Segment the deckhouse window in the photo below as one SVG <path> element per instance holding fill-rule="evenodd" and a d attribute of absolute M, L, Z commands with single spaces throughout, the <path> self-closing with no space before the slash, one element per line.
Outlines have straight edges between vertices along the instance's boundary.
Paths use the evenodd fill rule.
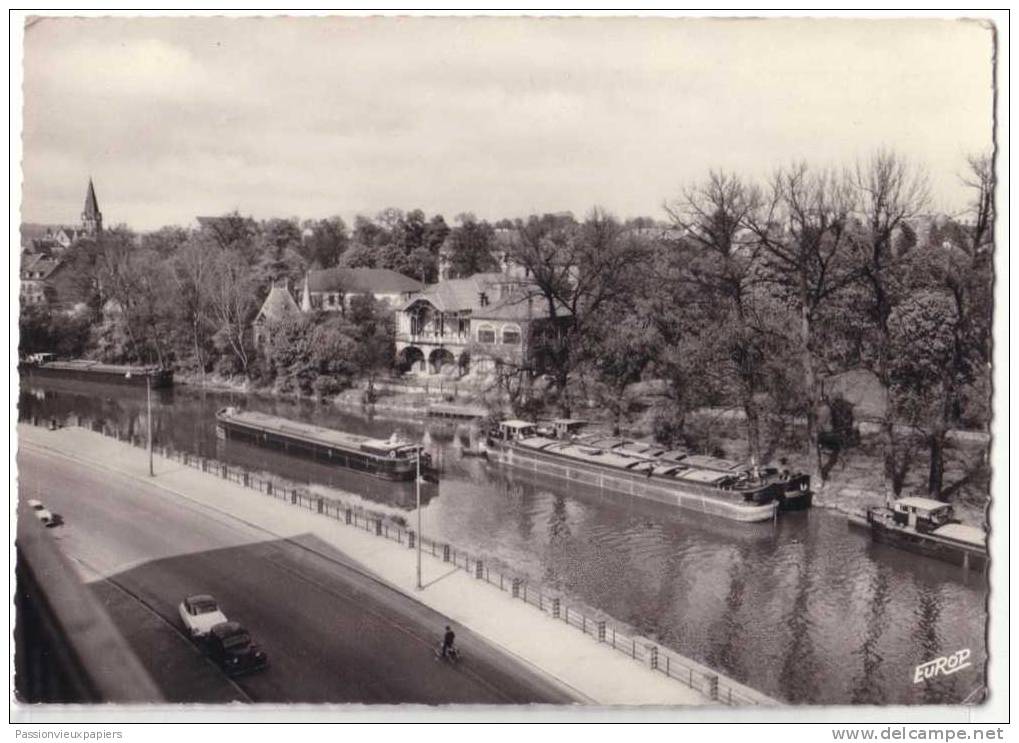
<path fill-rule="evenodd" d="M 487 325 L 479 326 L 478 333 L 478 342 L 485 344 L 494 344 L 496 341 L 496 334 L 494 328 Z"/>

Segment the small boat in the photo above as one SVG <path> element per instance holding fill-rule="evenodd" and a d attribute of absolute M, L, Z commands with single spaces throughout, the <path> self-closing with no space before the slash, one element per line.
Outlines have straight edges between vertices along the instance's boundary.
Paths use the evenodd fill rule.
<path fill-rule="evenodd" d="M 503 420 L 487 435 L 486 444 L 490 460 L 549 476 L 586 484 L 603 490 L 744 522 L 764 521 L 774 518 L 779 506 L 780 487 L 776 483 L 757 482 L 739 475 L 700 468 L 685 463 L 665 461 L 627 447 L 631 442 L 612 437 L 576 437 L 572 435 L 583 422 L 563 419 L 542 425 L 520 420 Z M 548 433 L 562 433 L 568 438 L 556 438 Z"/>
<path fill-rule="evenodd" d="M 148 381 L 153 389 L 170 387 L 173 383 L 173 370 L 155 365 L 145 366 L 117 365 L 88 360 L 75 360 L 61 361 L 51 360 L 52 354 L 38 354 L 19 364 L 19 371 L 30 377 L 49 377 L 115 384 L 124 384 L 145 386 Z"/>
<path fill-rule="evenodd" d="M 864 515 L 851 515 L 849 521 L 850 525 L 869 530 L 874 540 L 978 571 L 984 571 L 988 563 L 986 534 L 983 529 L 962 523 L 955 518 L 953 506 L 937 500 L 919 497 L 905 497 L 893 501 L 890 505 L 869 507 Z"/>
<path fill-rule="evenodd" d="M 419 470 L 425 479 L 437 480 L 437 472 L 432 463 L 432 459 L 423 446 L 401 439 L 395 433 L 388 439 L 378 439 L 335 430 L 252 411 L 242 411 L 232 407 L 220 409 L 216 414 L 218 438 L 238 440 L 276 449 L 354 470 L 364 472 L 385 480 L 413 480 Z"/>

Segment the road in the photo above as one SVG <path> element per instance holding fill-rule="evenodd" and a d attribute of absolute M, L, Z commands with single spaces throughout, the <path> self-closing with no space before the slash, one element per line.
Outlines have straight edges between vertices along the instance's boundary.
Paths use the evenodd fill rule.
<path fill-rule="evenodd" d="M 376 579 L 363 568 L 312 535 L 284 540 L 225 514 L 173 496 L 141 480 L 76 462 L 54 453 L 23 445 L 18 455 L 20 496 L 39 499 L 65 519 L 64 525 L 48 531 L 77 568 L 170 702 L 422 703 L 567 703 L 575 701 L 562 687 L 454 624 L 464 660 L 458 668 L 436 661 L 433 651 L 447 619 Z M 183 596 L 207 592 L 218 598 L 227 616 L 243 623 L 271 657 L 269 670 L 230 680 L 184 634 L 176 609 Z"/>

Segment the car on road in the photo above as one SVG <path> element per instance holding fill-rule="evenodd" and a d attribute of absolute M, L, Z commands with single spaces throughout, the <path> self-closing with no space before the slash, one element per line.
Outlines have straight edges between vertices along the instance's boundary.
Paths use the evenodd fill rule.
<path fill-rule="evenodd" d="M 230 676 L 263 669 L 269 665 L 266 653 L 252 640 L 247 630 L 237 622 L 228 621 L 215 625 L 208 635 L 206 647 L 210 657 Z"/>
<path fill-rule="evenodd" d="M 212 596 L 205 594 L 196 594 L 185 598 L 179 606 L 179 613 L 184 626 L 190 636 L 194 639 L 207 637 L 213 628 L 217 625 L 228 622 L 227 617 L 221 611 L 217 602 Z"/>
<path fill-rule="evenodd" d="M 26 504 L 39 520 L 47 527 L 53 527 L 58 526 L 63 523 L 63 519 L 57 514 L 55 514 L 45 507 L 43 503 L 36 499 L 28 499 Z"/>

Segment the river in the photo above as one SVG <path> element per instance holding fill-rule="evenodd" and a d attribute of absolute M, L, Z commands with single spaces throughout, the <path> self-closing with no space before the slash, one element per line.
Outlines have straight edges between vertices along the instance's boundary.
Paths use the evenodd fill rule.
<path fill-rule="evenodd" d="M 866 533 L 849 529 L 843 516 L 823 509 L 782 515 L 776 524 L 745 525 L 527 478 L 477 459 L 460 457 L 460 440 L 468 434 L 466 425 L 363 416 L 322 404 L 178 388 L 152 392 L 155 443 L 248 467 L 326 493 L 340 491 L 364 500 L 367 506 L 402 516 L 409 522 L 416 518 L 413 486 L 383 482 L 238 443 L 216 440 L 214 415 L 221 406 L 234 405 L 350 431 L 387 437 L 395 431 L 426 442 L 444 468 L 440 484 L 426 487 L 422 507 L 423 532 L 470 552 L 498 560 L 531 579 L 602 611 L 653 639 L 770 695 L 794 703 L 853 704 L 958 703 L 984 682 L 987 579 L 950 565 L 872 542 Z M 19 395 L 19 419 L 52 418 L 145 436 L 145 388 L 30 379 Z M 914 683 L 915 666 L 962 649 L 970 649 L 972 666 L 953 675 Z"/>

